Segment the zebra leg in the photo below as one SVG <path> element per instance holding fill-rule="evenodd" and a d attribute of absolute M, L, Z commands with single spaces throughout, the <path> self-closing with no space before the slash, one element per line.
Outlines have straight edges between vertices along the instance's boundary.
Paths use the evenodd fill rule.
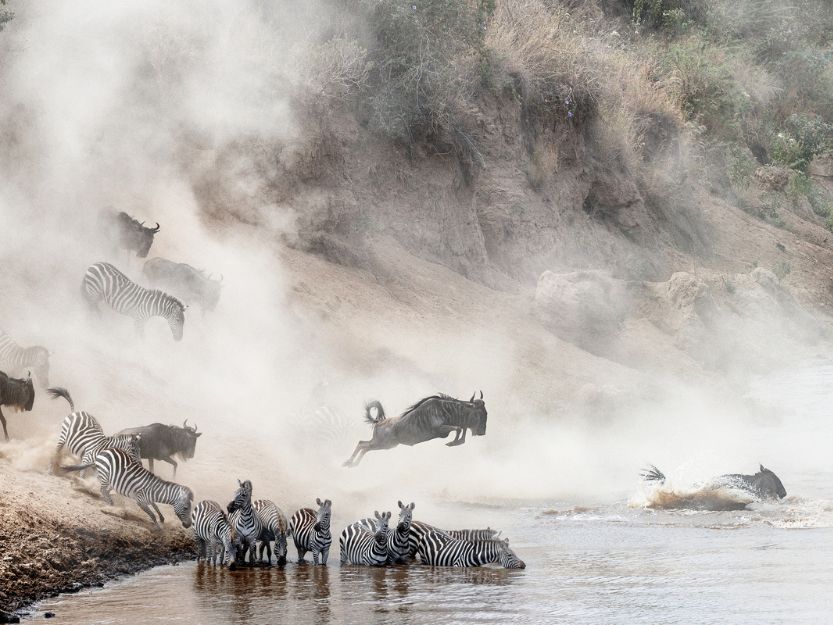
<path fill-rule="evenodd" d="M 161 529 L 161 525 L 157 521 L 153 513 L 153 512 L 148 504 L 153 504 L 155 508 L 155 503 L 148 501 L 144 493 L 140 492 L 136 494 L 136 501 L 139 506 L 150 518 L 156 527 Z"/>
<path fill-rule="evenodd" d="M 304 557 L 307 551 L 308 550 L 301 548 L 303 547 L 298 546 L 297 548 L 298 554 L 298 563 L 300 564 L 305 563 L 305 561 Z"/>
<path fill-rule="evenodd" d="M 265 549 L 267 553 L 267 563 L 271 566 L 272 549 L 270 543 L 267 539 L 267 541 L 265 541 Z M 277 555 L 276 558 L 277 560 Z"/>
<path fill-rule="evenodd" d="M 160 523 L 164 524 L 164 518 L 157 505 L 155 502 L 151 501 L 150 504 L 156 512 L 159 518 Z"/>
<path fill-rule="evenodd" d="M 6 420 L 2 412 L 2 405 L 0 405 L 0 421 L 2 424 L 5 440 L 8 442 L 9 438 L 7 433 Z"/>
<path fill-rule="evenodd" d="M 114 505 L 111 497 L 109 493 L 110 489 L 105 485 L 101 485 L 100 491 L 103 500 L 110 506 Z"/>
<path fill-rule="evenodd" d="M 330 547 L 328 546 L 323 549 L 321 553 L 321 564 L 325 566 L 327 565 L 328 556 Z"/>
<path fill-rule="evenodd" d="M 315 548 L 314 547 L 312 551 L 313 561 L 314 565 L 319 565 L 319 556 L 320 552 Z"/>
<path fill-rule="evenodd" d="M 207 559 L 206 548 L 206 541 L 198 536 L 197 540 L 198 552 L 197 559 L 198 563 L 201 559 Z"/>

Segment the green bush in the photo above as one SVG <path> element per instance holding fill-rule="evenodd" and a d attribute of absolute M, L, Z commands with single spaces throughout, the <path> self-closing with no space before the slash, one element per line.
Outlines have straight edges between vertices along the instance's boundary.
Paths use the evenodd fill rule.
<path fill-rule="evenodd" d="M 798 171 L 803 172 L 815 156 L 829 152 L 833 146 L 833 126 L 818 117 L 800 113 L 790 115 L 785 122 L 781 131 L 772 138 L 770 153 L 774 161 Z"/>

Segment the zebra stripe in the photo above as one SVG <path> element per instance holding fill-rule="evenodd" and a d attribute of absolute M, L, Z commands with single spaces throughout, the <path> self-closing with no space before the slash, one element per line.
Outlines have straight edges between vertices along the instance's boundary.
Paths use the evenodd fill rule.
<path fill-rule="evenodd" d="M 166 481 L 159 478 L 135 461 L 125 451 L 114 449 L 105 449 L 96 455 L 95 464 L 101 489 L 102 498 L 110 505 L 114 504 L 109 494 L 112 489 L 124 496 L 134 499 L 140 507 L 159 528 L 165 520 L 156 504 L 161 503 L 173 506 L 175 512 L 184 527 L 190 527 L 193 493 L 189 488 L 176 483 Z M 158 523 L 150 507 L 151 505 L 159 517 Z"/>
<path fill-rule="evenodd" d="M 361 521 L 350 525 L 344 529 L 340 537 L 340 558 L 341 564 L 353 564 L 369 566 L 383 566 L 388 560 L 388 537 L 389 533 L 388 524 L 391 514 L 390 512 L 380 513 L 376 511 L 373 531 L 367 531 Z"/>
<path fill-rule="evenodd" d="M 82 281 L 81 290 L 83 296 L 93 310 L 98 311 L 98 305 L 102 300 L 118 313 L 132 317 L 135 321 L 137 328 L 141 333 L 145 320 L 155 316 L 160 316 L 166 319 L 175 340 L 181 340 L 183 332 L 185 306 L 176 298 L 159 290 L 146 289 L 136 284 L 110 263 L 98 262 L 88 268 Z"/>
<path fill-rule="evenodd" d="M 283 511 L 270 500 L 256 500 L 252 504 L 262 524 L 262 528 L 258 543 L 257 556 L 258 561 L 263 561 L 263 553 L 267 551 L 267 560 L 271 565 L 271 558 L 272 550 L 270 546 L 270 540 L 275 542 L 274 548 L 276 560 L 279 565 L 286 565 L 287 545 L 287 535 L 288 523 Z"/>
<path fill-rule="evenodd" d="M 263 529 L 262 523 L 260 519 L 252 505 L 252 483 L 248 479 L 242 482 L 238 480 L 239 486 L 232 501 L 228 504 L 227 509 L 231 514 L 230 521 L 235 534 L 234 542 L 237 550 L 237 557 L 239 562 L 244 562 L 247 551 L 250 564 L 254 563 L 256 543 Z"/>
<path fill-rule="evenodd" d="M 45 347 L 35 346 L 24 348 L 13 341 L 10 336 L 0 329 L 0 370 L 4 371 L 15 377 L 21 377 L 26 370 L 31 370 L 41 386 L 45 388 L 49 386 L 48 376 L 49 372 L 49 352 Z"/>
<path fill-rule="evenodd" d="M 453 538 L 473 542 L 485 541 L 490 540 L 494 540 L 498 538 L 500 532 L 487 527 L 486 529 L 473 529 L 451 530 L 445 530 L 445 532 Z"/>
<path fill-rule="evenodd" d="M 489 540 L 496 540 L 498 532 L 489 528 L 481 529 L 445 530 L 420 521 L 412 521 L 410 528 L 410 533 L 408 539 L 408 548 L 407 557 L 413 559 L 417 554 L 417 549 L 419 544 L 426 534 L 430 531 L 436 532 L 460 540 L 465 540 L 471 542 L 479 542 Z"/>
<path fill-rule="evenodd" d="M 316 502 L 319 507 L 318 512 L 310 508 L 302 508 L 295 512 L 290 520 L 289 531 L 293 538 L 298 554 L 298 562 L 303 564 L 306 551 L 312 551 L 314 564 L 318 565 L 320 555 L 322 565 L 326 565 L 332 540 L 330 529 L 331 513 L 331 500 L 322 501 L 317 498 Z"/>
<path fill-rule="evenodd" d="M 420 560 L 423 564 L 435 566 L 472 567 L 490 563 L 499 563 L 505 568 L 522 569 L 526 566 L 509 547 L 509 541 L 492 540 L 476 542 L 466 541 L 453 538 L 444 532 L 433 531 L 429 530 L 423 536 L 418 545 L 418 553 Z"/>
<path fill-rule="evenodd" d="M 194 507 L 191 513 L 192 528 L 199 547 L 198 562 L 201 557 L 216 565 L 218 555 L 222 564 L 228 564 L 230 568 L 234 568 L 235 554 L 235 549 L 232 539 L 232 528 L 225 513 L 217 502 L 209 500 L 203 500 Z"/>
<path fill-rule="evenodd" d="M 387 531 L 388 564 L 396 564 L 405 563 L 413 559 L 416 549 L 416 542 L 413 548 L 414 554 L 411 553 L 410 539 L 413 520 L 411 515 L 416 504 L 412 503 L 405 505 L 398 500 L 400 511 L 399 519 L 396 527 Z M 375 523 L 373 519 L 365 518 L 353 524 L 371 532 L 375 531 Z"/>

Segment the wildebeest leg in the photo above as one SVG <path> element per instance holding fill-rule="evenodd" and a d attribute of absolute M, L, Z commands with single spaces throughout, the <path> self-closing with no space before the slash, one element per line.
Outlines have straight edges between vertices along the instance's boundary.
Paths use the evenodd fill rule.
<path fill-rule="evenodd" d="M 455 446 L 463 444 L 465 442 L 466 436 L 467 428 L 463 427 L 457 429 L 455 439 L 445 445 L 449 446 Z"/>
<path fill-rule="evenodd" d="M 2 408 L 0 405 L 0 422 L 2 423 L 5 439 L 6 441 L 10 440 L 7 433 L 6 420 L 2 412 Z"/>
<path fill-rule="evenodd" d="M 173 479 L 177 478 L 176 477 L 177 463 L 170 457 L 166 458 L 162 458 L 161 460 L 170 464 L 173 466 Z"/>
<path fill-rule="evenodd" d="M 346 467 L 350 467 L 358 465 L 361 460 L 366 453 L 377 448 L 372 445 L 374 441 L 360 441 L 357 445 L 351 457 L 342 465 Z"/>

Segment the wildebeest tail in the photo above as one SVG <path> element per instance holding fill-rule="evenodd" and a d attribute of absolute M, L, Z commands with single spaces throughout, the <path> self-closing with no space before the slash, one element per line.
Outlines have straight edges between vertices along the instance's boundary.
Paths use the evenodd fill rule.
<path fill-rule="evenodd" d="M 74 403 L 67 389 L 62 387 L 53 387 L 46 390 L 54 400 L 60 397 L 64 398 L 69 404 L 72 411 L 74 411 Z"/>
<path fill-rule="evenodd" d="M 365 421 L 369 424 L 374 425 L 385 419 L 385 413 L 381 403 L 377 399 L 367 403 L 365 407 Z M 371 410 L 376 407 L 376 418 L 372 417 Z"/>
<path fill-rule="evenodd" d="M 656 481 L 661 484 L 665 482 L 666 477 L 657 467 L 653 465 L 649 465 L 649 468 L 644 470 L 640 474 L 641 478 L 646 481 Z"/>

